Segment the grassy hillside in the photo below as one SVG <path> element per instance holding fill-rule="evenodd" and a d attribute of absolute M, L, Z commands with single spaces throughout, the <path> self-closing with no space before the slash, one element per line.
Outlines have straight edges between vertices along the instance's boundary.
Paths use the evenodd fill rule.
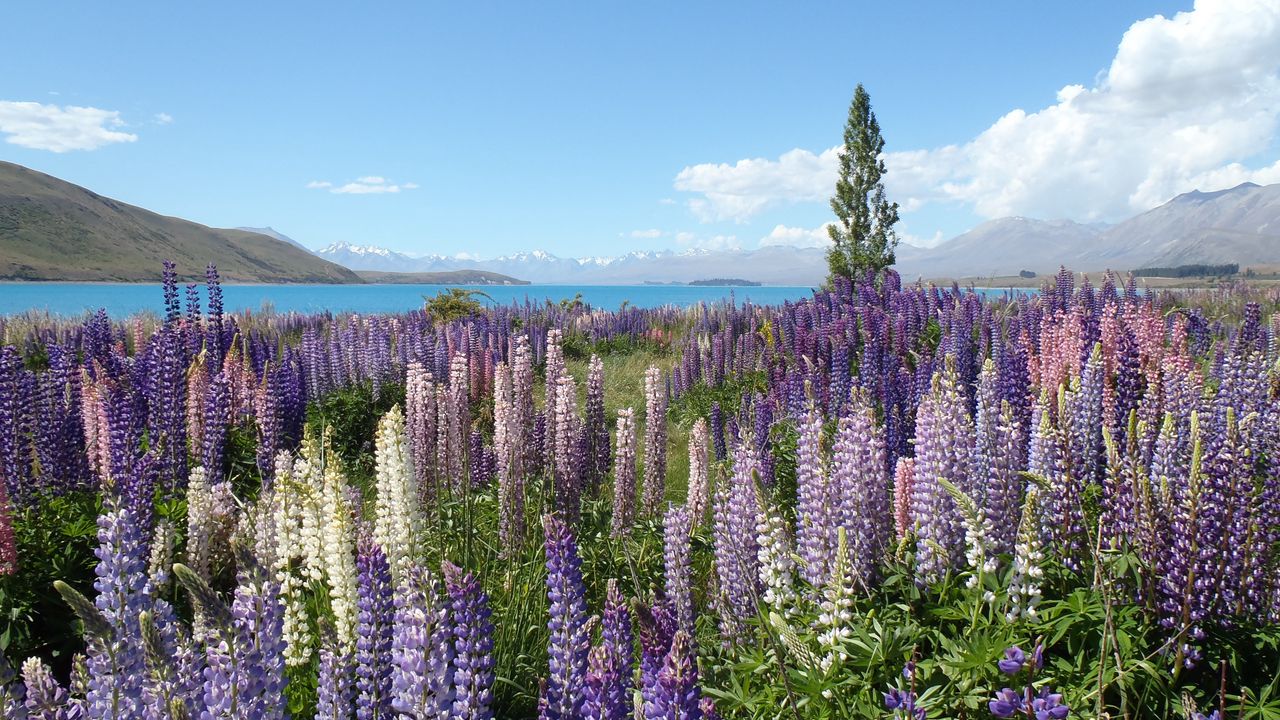
<path fill-rule="evenodd" d="M 356 271 L 357 275 L 367 282 L 381 284 L 428 284 L 451 285 L 529 285 L 528 281 L 517 279 L 507 275 L 487 271 L 466 269 L 462 270 L 435 272 L 397 272 L 375 271 Z"/>
<path fill-rule="evenodd" d="M 215 262 L 225 282 L 255 282 L 361 283 L 354 273 L 285 242 L 256 233 L 212 228 L 177 218 L 167 217 L 107 198 L 80 187 L 12 163 L 0 162 L 0 280 L 156 281 L 164 258 L 174 260 L 183 279 L 201 278 L 208 262 Z"/>

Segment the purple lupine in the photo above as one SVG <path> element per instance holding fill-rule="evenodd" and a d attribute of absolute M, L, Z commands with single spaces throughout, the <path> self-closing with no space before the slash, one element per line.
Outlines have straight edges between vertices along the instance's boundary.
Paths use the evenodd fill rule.
<path fill-rule="evenodd" d="M 616 456 L 614 466 L 614 496 L 611 527 L 611 533 L 614 538 L 620 538 L 629 535 L 634 524 L 636 500 L 635 435 L 634 424 L 634 412 L 630 407 L 618 410 L 616 430 Z"/>
<path fill-rule="evenodd" d="M 146 576 L 146 547 L 142 537 L 142 530 L 129 509 L 108 498 L 106 507 L 98 519 L 99 546 L 95 552 L 99 562 L 95 570 L 96 607 L 105 623 L 105 635 L 90 643 L 88 656 L 90 683 L 86 700 L 89 717 L 124 720 L 145 716 L 143 704 L 146 672 L 139 617 L 150 605 Z"/>
<path fill-rule="evenodd" d="M 637 617 L 641 650 L 640 667 L 640 690 L 643 708 L 656 701 L 661 691 L 660 676 L 670 651 L 673 639 L 677 631 L 674 611 L 669 602 L 660 599 L 649 607 L 637 606 Z"/>
<path fill-rule="evenodd" d="M 224 373 L 219 371 L 210 379 L 204 400 L 203 436 L 201 440 L 200 454 L 201 462 L 208 476 L 215 481 L 223 478 L 224 466 L 225 448 L 230 418 L 230 389 Z"/>
<path fill-rule="evenodd" d="M 169 324 L 177 322 L 181 316 L 181 309 L 177 286 L 176 266 L 171 260 L 165 259 L 163 262 L 162 283 L 165 311 L 165 323 Z"/>
<path fill-rule="evenodd" d="M 848 568 L 854 578 L 866 586 L 875 575 L 877 564 L 891 546 L 894 530 L 890 491 L 891 483 L 885 460 L 886 450 L 883 430 L 876 421 L 874 409 L 864 391 L 855 387 L 837 425 L 829 483 L 834 523 L 828 541 L 833 556 L 838 545 L 836 527 L 846 528 L 848 548 Z"/>
<path fill-rule="evenodd" d="M 47 664 L 39 657 L 31 657 L 22 664 L 23 683 L 26 690 L 25 708 L 28 720 L 79 720 L 79 714 L 69 707 L 70 701 L 67 691 L 60 685 Z M 16 719 L 22 716 L 15 714 L 8 716 Z M 0 655 L 0 665 L 5 662 Z"/>
<path fill-rule="evenodd" d="M 963 559 L 964 539 L 963 521 L 954 500 L 939 479 L 946 479 L 966 493 L 970 487 L 970 452 L 973 445 L 973 426 L 967 410 L 967 401 L 960 387 L 954 364 L 948 360 L 934 377 L 932 390 L 922 401 L 918 411 L 916 429 L 916 468 L 911 509 L 919 538 L 916 559 L 918 580 L 926 585 L 938 582 L 950 571 L 959 567 Z"/>
<path fill-rule="evenodd" d="M 349 649 L 344 648 L 331 632 L 319 651 L 319 671 L 317 681 L 317 703 L 315 720 L 350 720 L 354 707 L 354 660 Z"/>
<path fill-rule="evenodd" d="M 664 519 L 664 571 L 666 594 L 671 601 L 675 610 L 678 626 L 689 634 L 694 634 L 694 609 L 692 591 L 691 536 L 692 532 L 692 517 L 686 507 L 673 504 L 669 507 Z"/>
<path fill-rule="evenodd" d="M 449 669 L 453 655 L 453 640 L 448 609 L 442 605 L 435 588 L 435 581 L 425 569 L 415 564 L 410 566 L 395 593 L 394 633 L 391 652 L 393 696 L 393 708 L 399 713 L 417 718 L 448 718 L 453 706 L 453 690 Z"/>
<path fill-rule="evenodd" d="M 549 673 L 542 697 L 540 717 L 544 720 L 574 720 L 580 716 L 584 697 L 583 693 L 590 645 L 586 624 L 587 612 L 581 566 L 574 537 L 567 525 L 554 514 L 546 514 L 544 519 L 548 599 L 549 603 Z"/>
<path fill-rule="evenodd" d="M 643 712 L 645 720 L 702 720 L 701 697 L 694 655 L 695 646 L 691 637 L 683 630 L 677 630 L 671 642 L 670 648 L 657 679 L 657 691 L 652 699 L 646 699 Z"/>
<path fill-rule="evenodd" d="M 554 474 L 554 493 L 557 510 L 562 513 L 568 522 L 576 523 L 581 512 L 583 459 L 579 457 L 580 444 L 578 440 L 582 431 L 581 422 L 576 415 L 576 384 L 572 377 L 566 373 L 561 375 L 557 383 L 556 401 L 553 414 L 554 438 L 553 466 Z"/>
<path fill-rule="evenodd" d="M 606 602 L 602 620 L 601 642 L 588 655 L 588 667 L 584 689 L 583 717 L 589 720 L 631 720 L 631 689 L 633 673 L 633 632 L 630 611 L 614 579 L 607 584 Z"/>
<path fill-rule="evenodd" d="M 751 442 L 744 440 L 739 442 L 735 454 L 734 471 L 726 486 L 717 490 L 714 515 L 714 547 L 715 565 L 721 593 L 721 632 L 727 642 L 734 642 L 742 638 L 745 621 L 757 615 L 757 599 L 762 591 L 759 568 L 759 545 L 756 529 L 760 523 L 760 511 L 757 500 L 757 481 L 759 462 Z"/>
<path fill-rule="evenodd" d="M 494 681 L 493 628 L 487 594 L 483 591 L 477 578 L 447 561 L 443 566 L 450 606 L 455 652 L 451 665 L 454 699 L 449 720 L 491 720 L 492 685 Z"/>
<path fill-rule="evenodd" d="M 224 331 L 223 316 L 223 296 L 217 269 L 213 263 L 209 263 L 206 269 L 206 287 L 208 307 L 208 315 L 206 347 L 211 357 L 211 367 L 216 367 L 221 363 L 225 350 L 223 335 Z"/>
<path fill-rule="evenodd" d="M 391 653 L 393 630 L 391 577 L 389 564 L 381 548 L 369 538 L 362 537 L 356 559 L 358 592 L 357 601 L 356 676 L 357 680 L 356 715 L 359 720 L 384 720 L 393 716 L 392 701 Z"/>
<path fill-rule="evenodd" d="M 10 500 L 20 505 L 32 488 L 29 479 L 33 450 L 30 446 L 31 403 L 34 384 L 31 374 L 23 367 L 22 359 L 15 348 L 6 345 L 0 348 L 0 480 L 5 484 Z"/>
<path fill-rule="evenodd" d="M 598 356 L 592 355 L 588 371 L 585 417 L 584 438 L 586 444 L 584 459 L 586 466 L 586 491 L 593 496 L 608 473 L 611 460 L 610 434 L 605 415 L 604 370 L 603 363 Z"/>
<path fill-rule="evenodd" d="M 236 589 L 231 609 L 232 622 L 235 632 L 235 673 L 229 675 L 229 689 L 239 697 L 230 717 L 252 717 L 267 720 L 283 720 L 287 714 L 286 685 L 284 656 L 285 644 L 283 633 L 284 604 L 279 592 L 279 585 L 271 581 L 244 577 Z"/>
<path fill-rule="evenodd" d="M 712 444 L 716 460 L 721 461 L 725 460 L 727 456 L 725 441 L 725 433 L 723 412 L 718 401 L 714 401 L 711 406 L 709 419 Z"/>
<path fill-rule="evenodd" d="M 821 453 L 822 417 L 811 399 L 807 412 L 799 423 L 796 471 L 796 543 L 799 556 L 803 561 L 800 568 L 802 577 L 816 588 L 825 584 L 833 562 L 835 549 L 834 542 L 836 529 L 839 523 L 832 481 Z"/>

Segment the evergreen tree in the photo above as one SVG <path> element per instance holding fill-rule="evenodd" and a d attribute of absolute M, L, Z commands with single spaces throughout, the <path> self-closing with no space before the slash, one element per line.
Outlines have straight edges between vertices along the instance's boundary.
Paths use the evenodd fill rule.
<path fill-rule="evenodd" d="M 839 177 L 830 203 L 838 221 L 827 228 L 834 244 L 828 252 L 830 280 L 842 277 L 853 279 L 862 276 L 869 271 L 879 272 L 894 264 L 898 239 L 892 227 L 899 219 L 897 204 L 886 201 L 882 179 L 887 169 L 880 156 L 885 144 L 867 92 L 860 83 L 855 90 L 844 132 L 843 150 L 840 154 Z"/>

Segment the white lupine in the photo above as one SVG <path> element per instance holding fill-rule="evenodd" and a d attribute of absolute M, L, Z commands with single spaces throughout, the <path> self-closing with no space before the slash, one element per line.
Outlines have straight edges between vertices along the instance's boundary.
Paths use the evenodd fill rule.
<path fill-rule="evenodd" d="M 186 564 L 190 567 L 201 577 L 207 580 L 209 576 L 209 546 L 211 501 L 206 472 L 203 466 L 195 466 L 189 474 L 187 493 L 187 525 Z"/>
<path fill-rule="evenodd" d="M 847 540 L 844 526 L 837 529 L 837 551 L 827 584 L 823 587 L 817 622 L 817 641 L 826 651 L 820 662 L 822 669 L 828 672 L 837 662 L 847 660 L 846 643 L 851 639 L 852 611 L 855 593 L 854 581 L 848 559 Z"/>
<path fill-rule="evenodd" d="M 611 533 L 613 538 L 620 538 L 629 535 L 634 523 L 636 499 L 635 444 L 634 412 L 633 408 L 623 408 L 617 411 L 616 434 L 616 446 L 614 466 L 614 494 Z"/>
<path fill-rule="evenodd" d="M 329 591 L 330 603 L 337 639 L 345 647 L 354 650 L 357 588 L 357 571 L 355 561 L 355 529 L 348 497 L 346 481 L 335 463 L 326 463 L 323 472 L 323 488 L 320 495 L 320 555 Z"/>
<path fill-rule="evenodd" d="M 379 422 L 375 443 L 376 475 L 375 517 L 373 531 L 374 539 L 383 550 L 390 566 L 393 582 L 398 583 L 413 556 L 420 525 L 420 515 L 416 482 L 406 435 L 404 415 L 397 404 Z"/>
<path fill-rule="evenodd" d="M 1021 617 L 1035 619 L 1041 596 L 1039 581 L 1043 574 L 1040 564 L 1043 558 L 1040 536 L 1035 523 L 1039 492 L 1038 488 L 1032 487 L 1027 493 L 1023 508 L 1023 512 L 1015 544 L 1012 573 L 1007 590 L 1011 606 L 1006 616 L 1007 622 L 1014 623 Z"/>
<path fill-rule="evenodd" d="M 704 520 L 710 501 L 708 462 L 709 429 L 705 418 L 699 418 L 694 424 L 691 430 L 689 444 L 689 478 L 687 494 L 687 505 L 695 528 L 700 526 Z"/>
<path fill-rule="evenodd" d="M 661 372 L 657 366 L 651 366 L 646 370 L 644 378 L 645 410 L 645 454 L 641 498 L 641 510 L 643 515 L 650 517 L 659 515 L 665 494 L 667 429 L 666 424 L 666 398 Z"/>
<path fill-rule="evenodd" d="M 795 573 L 794 549 L 785 521 L 775 508 L 765 508 L 766 503 L 760 497 L 761 509 L 757 512 L 758 556 L 760 579 L 765 589 L 763 598 L 766 603 L 785 617 L 790 617 L 798 614 L 797 597 L 794 585 Z"/>

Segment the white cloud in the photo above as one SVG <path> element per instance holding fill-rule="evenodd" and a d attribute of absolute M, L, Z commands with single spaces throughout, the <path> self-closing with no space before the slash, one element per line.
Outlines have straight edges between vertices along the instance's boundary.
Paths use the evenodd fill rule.
<path fill-rule="evenodd" d="M 1010 215 L 1087 220 L 1120 218 L 1152 207 L 1190 189 L 1215 190 L 1249 180 L 1261 183 L 1280 181 L 1280 164 L 1253 168 L 1249 162 L 1272 147 L 1280 127 L 1280 3 L 1275 0 L 1198 0 L 1193 10 L 1170 17 L 1156 16 L 1134 23 L 1124 35 L 1109 66 L 1090 87 L 1076 83 L 1060 89 L 1055 103 L 1033 112 L 1013 108 L 971 141 L 937 148 L 886 153 L 888 194 L 909 212 L 936 201 L 959 201 L 984 218 Z M 825 200 L 833 188 L 836 172 L 836 147 L 817 153 L 799 148 L 775 159 L 750 159 L 731 164 L 703 164 L 684 168 L 675 179 L 676 189 L 699 194 L 687 204 L 701 220 L 744 220 L 771 206 Z"/>
<path fill-rule="evenodd" d="M 707 163 L 686 167 L 675 178 L 674 189 L 703 195 L 687 202 L 688 207 L 704 222 L 723 220 L 743 221 L 771 206 L 824 199 L 830 195 L 834 183 L 837 149 L 833 148 L 818 155 L 804 149 L 794 149 L 773 160 L 758 158 L 741 160 L 731 165 L 726 163 Z"/>
<path fill-rule="evenodd" d="M 828 227 L 833 223 L 828 223 L 813 229 L 790 227 L 780 224 L 776 225 L 770 233 L 759 241 L 760 247 L 775 245 L 779 245 L 808 248 L 825 248 L 831 245 Z"/>
<path fill-rule="evenodd" d="M 665 235 L 665 233 L 658 229 L 649 229 L 645 230 L 634 230 L 630 232 L 630 237 L 640 239 L 652 239 L 661 237 Z"/>
<path fill-rule="evenodd" d="M 0 101 L 0 133 L 6 135 L 6 142 L 23 147 L 60 153 L 76 150 L 93 150 L 112 143 L 137 141 L 136 135 L 115 129 L 125 125 L 118 112 L 89 107 L 61 106 L 30 102 Z"/>
<path fill-rule="evenodd" d="M 389 182 L 386 178 L 379 176 L 364 176 L 352 181 L 339 185 L 326 181 L 311 181 L 305 186 L 309 189 L 326 189 L 333 194 L 394 194 L 406 190 L 413 190 L 419 187 L 418 183 L 408 182 L 397 184 Z"/>
<path fill-rule="evenodd" d="M 169 113 L 161 112 L 154 115 L 154 121 L 158 124 L 165 125 L 173 123 L 173 118 Z"/>
<path fill-rule="evenodd" d="M 735 235 L 725 235 L 703 236 L 699 234 L 690 232 L 677 232 L 675 238 L 677 243 L 685 248 L 701 250 L 718 250 L 741 249 L 741 245 Z"/>
<path fill-rule="evenodd" d="M 674 205 L 677 203 L 673 198 L 665 197 L 658 200 L 659 204 L 664 205 Z"/>

